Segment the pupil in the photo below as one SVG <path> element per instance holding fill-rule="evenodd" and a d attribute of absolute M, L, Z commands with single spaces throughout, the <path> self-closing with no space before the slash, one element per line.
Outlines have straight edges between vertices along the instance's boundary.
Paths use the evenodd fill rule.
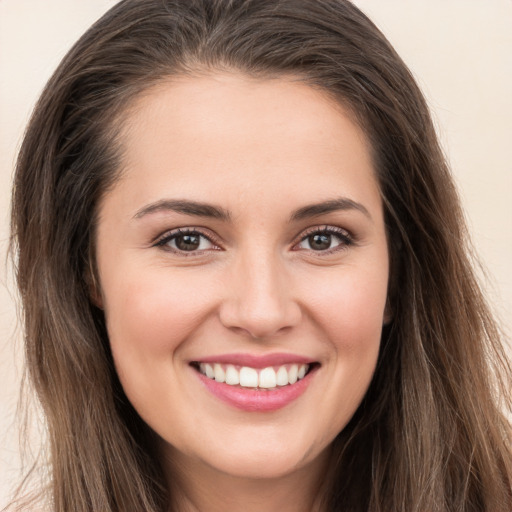
<path fill-rule="evenodd" d="M 325 250 L 330 248 L 331 242 L 331 235 L 327 234 L 316 234 L 309 237 L 309 241 L 310 245 L 313 250 Z"/>
<path fill-rule="evenodd" d="M 178 249 L 185 251 L 190 251 L 194 250 L 198 248 L 200 244 L 200 236 L 192 234 L 188 234 L 186 235 L 181 235 L 176 238 L 175 242 Z"/>

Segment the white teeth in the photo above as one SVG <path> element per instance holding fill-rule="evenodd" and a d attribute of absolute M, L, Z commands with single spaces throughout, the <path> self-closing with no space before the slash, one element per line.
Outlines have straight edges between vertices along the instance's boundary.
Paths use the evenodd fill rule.
<path fill-rule="evenodd" d="M 237 367 L 232 364 L 225 365 L 218 363 L 211 364 L 207 363 L 200 363 L 199 368 L 200 372 L 207 377 L 221 383 L 225 383 L 229 385 L 251 388 L 273 389 L 279 386 L 284 386 L 294 384 L 299 380 L 305 377 L 309 368 L 309 364 L 294 364 L 282 365 L 278 367 L 269 367 L 259 370 L 249 367 Z"/>
<path fill-rule="evenodd" d="M 226 384 L 233 385 L 238 385 L 240 382 L 240 377 L 239 373 L 235 368 L 233 365 L 228 365 L 226 369 L 225 380 Z"/>
<path fill-rule="evenodd" d="M 219 364 L 214 364 L 213 371 L 214 369 L 214 377 L 217 382 L 225 382 L 225 372 L 221 365 Z"/>
<path fill-rule="evenodd" d="M 272 367 L 269 367 L 262 370 L 259 375 L 259 387 L 264 388 L 276 388 L 276 373 Z"/>
<path fill-rule="evenodd" d="M 288 371 L 288 380 L 289 384 L 294 384 L 297 382 L 298 378 L 298 365 L 294 364 L 295 365 L 291 365 L 289 370 Z"/>
<path fill-rule="evenodd" d="M 258 374 L 256 370 L 252 368 L 246 367 L 242 367 L 240 370 L 240 386 L 245 387 L 258 387 Z"/>
<path fill-rule="evenodd" d="M 213 379 L 214 377 L 214 372 L 213 368 L 210 364 L 206 363 L 201 363 L 200 366 L 201 373 L 202 373 L 208 377 L 208 378 Z"/>
<path fill-rule="evenodd" d="M 285 385 L 289 384 L 288 379 L 288 373 L 285 366 L 281 366 L 278 371 L 276 375 L 276 384 L 279 386 L 285 386 Z"/>

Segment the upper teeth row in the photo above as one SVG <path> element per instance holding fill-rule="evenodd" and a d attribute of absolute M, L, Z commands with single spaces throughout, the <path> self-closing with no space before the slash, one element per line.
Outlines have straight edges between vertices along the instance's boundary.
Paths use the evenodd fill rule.
<path fill-rule="evenodd" d="M 277 367 L 268 367 L 260 370 L 249 367 L 236 367 L 230 364 L 226 365 L 204 363 L 200 363 L 199 368 L 201 373 L 212 379 L 230 385 L 239 385 L 243 387 L 256 388 L 264 388 L 268 389 L 295 383 L 306 375 L 309 365 L 305 364 L 294 364 L 284 365 Z"/>

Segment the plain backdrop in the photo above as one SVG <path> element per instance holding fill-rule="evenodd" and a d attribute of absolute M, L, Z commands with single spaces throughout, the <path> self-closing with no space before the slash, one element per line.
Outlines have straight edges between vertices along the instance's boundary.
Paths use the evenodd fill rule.
<path fill-rule="evenodd" d="M 474 244 L 488 273 L 484 285 L 495 310 L 508 333 L 512 329 L 512 0 L 355 0 L 356 4 L 365 11 L 387 36 L 414 73 L 430 104 L 442 143 L 458 183 Z M 15 158 L 29 114 L 44 84 L 67 50 L 86 28 L 117 1 L 113 0 L 0 0 L 0 471 L 0 510 L 6 502 L 12 486 L 19 478 L 18 438 L 15 415 L 21 370 L 20 330 L 17 320 L 12 273 L 6 260 L 11 179 Z"/>

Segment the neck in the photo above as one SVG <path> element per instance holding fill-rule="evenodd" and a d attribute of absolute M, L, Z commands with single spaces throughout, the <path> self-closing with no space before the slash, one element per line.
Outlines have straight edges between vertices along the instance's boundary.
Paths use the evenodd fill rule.
<path fill-rule="evenodd" d="M 184 461 L 175 453 L 172 457 L 172 464 L 168 464 L 168 475 L 173 503 L 171 510 L 177 512 L 223 512 L 227 509 L 231 512 L 287 512 L 324 512 L 326 508 L 323 502 L 325 479 L 328 468 L 328 456 L 327 452 L 314 461 L 286 475 L 273 478 L 247 478 L 226 474 L 199 462 Z"/>

